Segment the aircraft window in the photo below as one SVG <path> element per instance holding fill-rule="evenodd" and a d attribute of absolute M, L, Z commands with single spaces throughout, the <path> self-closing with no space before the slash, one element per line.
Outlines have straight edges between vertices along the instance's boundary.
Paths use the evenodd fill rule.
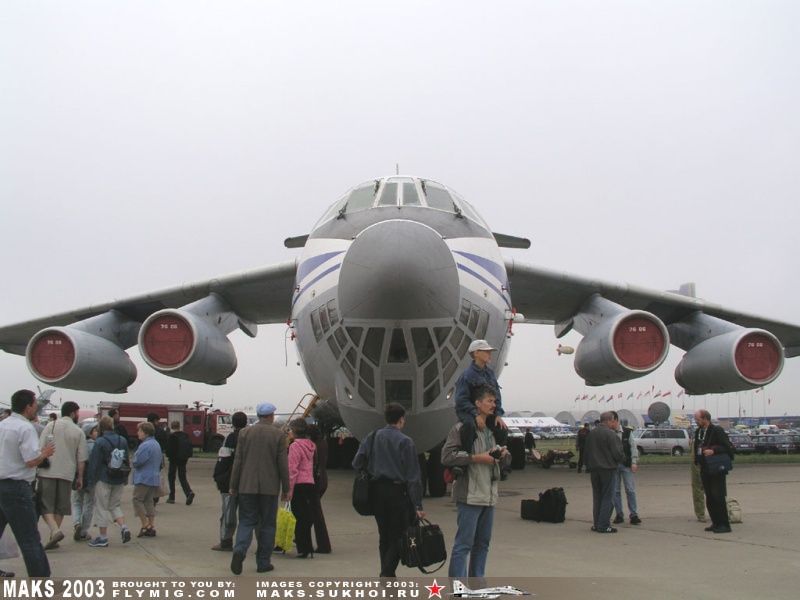
<path fill-rule="evenodd" d="M 334 336 L 339 345 L 342 350 L 347 346 L 347 340 L 341 328 L 337 328 L 334 332 Z"/>
<path fill-rule="evenodd" d="M 450 360 L 452 358 L 452 354 L 448 348 L 442 348 L 441 355 L 441 361 L 443 365 L 447 364 Z"/>
<path fill-rule="evenodd" d="M 324 332 L 326 333 L 330 330 L 330 325 L 327 313 L 323 306 L 319 311 L 320 320 Z"/>
<path fill-rule="evenodd" d="M 427 387 L 431 382 L 437 378 L 438 374 L 438 361 L 434 359 L 424 370 L 424 386 Z"/>
<path fill-rule="evenodd" d="M 423 405 L 426 407 L 433 403 L 439 395 L 440 391 L 440 386 L 437 380 L 433 385 L 425 390 L 423 397 Z"/>
<path fill-rule="evenodd" d="M 488 320 L 489 314 L 485 311 L 481 310 L 478 324 L 476 332 L 476 339 L 485 339 L 486 334 L 488 326 Z"/>
<path fill-rule="evenodd" d="M 368 364 L 365 360 L 362 360 L 360 366 L 360 375 L 363 381 L 369 385 L 369 386 L 374 388 L 374 373 L 372 368 Z"/>
<path fill-rule="evenodd" d="M 458 205 L 464 214 L 466 216 L 472 220 L 483 226 L 484 228 L 488 228 L 481 218 L 477 214 L 472 206 L 457 194 L 454 194 Z"/>
<path fill-rule="evenodd" d="M 409 410 L 412 408 L 412 380 L 385 380 L 385 401 L 387 404 L 393 402 L 399 403 L 400 405 Z"/>
<path fill-rule="evenodd" d="M 341 365 L 343 371 L 347 377 L 351 384 L 355 385 L 355 374 L 353 368 L 345 361 L 341 363 Z"/>
<path fill-rule="evenodd" d="M 388 362 L 393 363 L 408 363 L 409 359 L 407 347 L 402 329 L 395 328 L 392 333 L 388 356 Z"/>
<path fill-rule="evenodd" d="M 397 200 L 398 184 L 395 182 L 386 182 L 384 186 L 378 205 L 381 206 L 392 206 L 397 205 Z"/>
<path fill-rule="evenodd" d="M 457 367 L 457 363 L 455 360 L 451 360 L 449 364 L 444 368 L 443 378 L 445 382 L 449 382 L 453 376 Z"/>
<path fill-rule="evenodd" d="M 462 303 L 459 319 L 459 321 L 465 325 L 468 323 L 471 310 L 471 304 L 468 300 L 463 300 Z"/>
<path fill-rule="evenodd" d="M 375 365 L 379 364 L 382 351 L 384 333 L 384 329 L 380 328 L 370 328 L 367 333 L 364 344 L 363 351 L 365 356 Z"/>
<path fill-rule="evenodd" d="M 480 313 L 480 309 L 473 304 L 468 324 L 468 329 L 474 333 L 476 330 Z"/>
<path fill-rule="evenodd" d="M 468 335 L 465 335 L 458 349 L 457 354 L 459 358 L 463 358 L 472 340 Z"/>
<path fill-rule="evenodd" d="M 429 332 L 427 328 L 412 328 L 411 331 L 412 340 L 417 357 L 418 367 L 423 364 L 434 354 L 435 350 L 434 345 Z"/>
<path fill-rule="evenodd" d="M 452 213 L 455 212 L 453 200 L 447 190 L 437 184 L 425 180 L 424 185 L 424 189 L 428 206 L 435 209 L 444 210 Z"/>
<path fill-rule="evenodd" d="M 336 308 L 335 301 L 332 300 L 327 303 L 327 308 L 330 321 L 331 325 L 336 325 L 338 322 L 338 312 Z"/>
<path fill-rule="evenodd" d="M 356 352 L 354 348 L 350 347 L 347 352 L 346 355 L 346 359 L 350 364 L 354 368 L 357 362 L 357 357 Z"/>
<path fill-rule="evenodd" d="M 403 190 L 403 199 L 402 204 L 405 206 L 415 205 L 419 206 L 421 203 L 416 188 L 415 184 L 412 182 L 407 182 L 402 184 Z"/>
<path fill-rule="evenodd" d="M 370 182 L 354 189 L 348 198 L 346 212 L 354 212 L 371 208 L 373 204 L 376 190 L 376 186 L 375 182 Z"/>
<path fill-rule="evenodd" d="M 375 400 L 374 391 L 362 381 L 359 384 L 358 390 L 363 400 L 372 407 L 375 407 Z"/>
<path fill-rule="evenodd" d="M 341 351 L 334 340 L 333 336 L 329 336 L 327 339 L 327 342 L 333 354 L 338 361 Z"/>
<path fill-rule="evenodd" d="M 353 344 L 357 347 L 359 346 L 363 331 L 363 328 L 359 327 L 348 327 L 347 332 L 349 336 L 353 342 Z"/>
<path fill-rule="evenodd" d="M 310 317 L 312 328 L 316 341 L 319 342 L 323 336 L 323 332 L 320 323 L 318 311 L 315 310 L 310 313 Z"/>
<path fill-rule="evenodd" d="M 443 346 L 450 332 L 450 327 L 434 327 L 434 333 L 439 347 Z"/>
<path fill-rule="evenodd" d="M 346 193 L 345 196 L 333 204 L 323 216 L 317 223 L 314 228 L 332 218 L 340 211 L 347 201 L 348 196 Z"/>
<path fill-rule="evenodd" d="M 450 344 L 454 350 L 456 349 L 464 336 L 464 332 L 459 328 L 455 328 L 452 335 L 450 340 Z"/>

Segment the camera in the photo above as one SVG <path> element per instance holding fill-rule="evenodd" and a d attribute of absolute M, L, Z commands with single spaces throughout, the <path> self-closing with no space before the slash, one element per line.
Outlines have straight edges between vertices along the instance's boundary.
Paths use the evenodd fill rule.
<path fill-rule="evenodd" d="M 499 446 L 495 446 L 489 453 L 489 455 L 493 457 L 495 460 L 499 460 L 502 456 L 502 452 L 504 448 Z"/>

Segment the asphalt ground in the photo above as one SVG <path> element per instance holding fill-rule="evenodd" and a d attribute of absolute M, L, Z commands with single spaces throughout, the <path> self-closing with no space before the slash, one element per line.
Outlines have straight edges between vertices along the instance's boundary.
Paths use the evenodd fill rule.
<path fill-rule="evenodd" d="M 501 484 L 501 497 L 496 512 L 487 572 L 491 585 L 518 585 L 542 598 L 799 598 L 800 591 L 800 465 L 788 464 L 738 465 L 728 479 L 728 494 L 740 502 L 745 519 L 728 534 L 707 533 L 693 515 L 688 465 L 656 465 L 640 468 L 637 478 L 640 526 L 621 525 L 617 534 L 603 535 L 591 532 L 591 493 L 589 476 L 558 465 L 548 470 L 532 467 L 513 472 L 511 478 Z M 155 538 L 135 538 L 123 547 L 117 530 L 112 529 L 110 547 L 97 550 L 71 540 L 71 520 L 65 519 L 65 541 L 48 553 L 54 577 L 232 577 L 229 568 L 231 554 L 211 551 L 209 547 L 218 541 L 219 496 L 211 478 L 213 459 L 192 459 L 189 464 L 189 480 L 197 495 L 193 505 L 185 506 L 181 492 L 175 505 L 159 504 Z M 377 577 L 377 531 L 373 518 L 356 515 L 350 504 L 352 471 L 329 470 L 330 485 L 323 504 L 334 553 L 300 561 L 291 553 L 274 555 L 272 578 L 333 577 Z M 563 487 L 569 500 L 565 524 L 536 523 L 519 519 L 520 500 L 554 486 Z M 449 549 L 455 532 L 456 511 L 450 497 L 426 499 L 424 506 L 430 520 L 442 526 Z M 132 486 L 127 487 L 122 501 L 134 537 L 139 528 L 131 503 Z M 0 560 L 0 569 L 25 573 L 21 558 Z M 398 576 L 419 577 L 427 585 L 434 578 L 400 566 Z M 252 551 L 246 559 L 243 576 L 256 576 Z M 446 566 L 435 575 L 440 583 L 446 581 Z M 40 529 L 45 540 L 46 528 Z"/>

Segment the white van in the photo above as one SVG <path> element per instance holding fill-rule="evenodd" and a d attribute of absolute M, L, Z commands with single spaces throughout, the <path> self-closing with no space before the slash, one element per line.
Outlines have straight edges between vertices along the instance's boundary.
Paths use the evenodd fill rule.
<path fill-rule="evenodd" d="M 689 452 L 689 434 L 687 430 L 676 428 L 653 428 L 651 429 L 641 429 L 634 431 L 633 435 L 640 455 L 651 453 L 670 454 L 675 456 L 679 456 Z"/>

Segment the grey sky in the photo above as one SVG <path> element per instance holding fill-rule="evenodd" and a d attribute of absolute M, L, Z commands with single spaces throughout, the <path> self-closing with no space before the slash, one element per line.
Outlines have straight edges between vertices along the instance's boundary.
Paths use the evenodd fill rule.
<path fill-rule="evenodd" d="M 495 231 L 531 237 L 532 249 L 512 252 L 520 259 L 570 272 L 668 290 L 694 280 L 700 296 L 721 304 L 797 323 L 800 156 L 800 6 L 795 2 L 405 2 L 224 2 L 4 2 L 0 10 L 0 238 L 3 242 L 0 323 L 7 324 L 99 301 L 268 264 L 296 256 L 281 245 L 286 236 L 306 233 L 327 206 L 355 183 L 400 170 L 446 183 L 472 202 Z M 266 398 L 289 410 L 308 388 L 289 342 L 289 366 L 284 366 L 284 326 L 262 327 L 255 341 L 233 333 L 240 365 L 227 387 L 213 388 L 156 375 L 130 350 L 140 376 L 124 400 L 183 402 L 213 398 L 223 407 L 251 405 Z M 515 327 L 514 347 L 501 381 L 507 406 L 550 412 L 575 407 L 573 397 L 586 392 L 568 357 L 558 357 L 551 327 Z M 799 413 L 800 359 L 794 359 L 765 395 L 773 399 L 768 413 Z M 679 389 L 671 375 L 683 352 L 672 347 L 668 361 L 656 374 L 632 382 L 588 391 L 589 395 Z M 35 385 L 21 357 L 1 354 L 0 373 L 6 392 Z M 724 413 L 740 400 L 761 415 L 761 398 L 749 393 L 686 401 Z M 91 405 L 105 395 L 63 391 L 62 396 Z"/>

